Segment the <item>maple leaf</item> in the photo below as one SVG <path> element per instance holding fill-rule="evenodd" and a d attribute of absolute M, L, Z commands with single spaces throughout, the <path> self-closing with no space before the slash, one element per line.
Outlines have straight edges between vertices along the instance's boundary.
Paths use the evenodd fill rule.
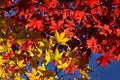
<path fill-rule="evenodd" d="M 0 53 L 5 51 L 4 47 L 0 45 Z"/>
<path fill-rule="evenodd" d="M 59 20 L 57 24 L 55 21 L 51 21 L 51 24 L 50 28 L 51 32 L 55 32 L 56 30 L 59 31 L 62 27 L 63 21 Z"/>
<path fill-rule="evenodd" d="M 6 75 L 7 77 L 5 70 L 5 69 L 0 66 L 0 79 L 3 79 L 1 78 L 5 79 Z M 7 79 L 6 78 L 6 80 L 7 80 Z"/>
<path fill-rule="evenodd" d="M 82 69 L 80 69 L 80 74 L 82 75 L 82 79 L 80 80 L 84 79 L 82 80 L 89 80 L 90 78 L 87 71 L 86 71 Z"/>
<path fill-rule="evenodd" d="M 38 66 L 38 70 L 42 70 L 45 71 L 46 70 L 45 65 L 46 64 L 42 64 L 42 66 Z"/>
<path fill-rule="evenodd" d="M 55 53 L 53 57 L 54 60 L 57 61 L 62 58 L 63 52 L 59 53 L 58 47 L 57 49 L 56 47 Z"/>
<path fill-rule="evenodd" d="M 66 20 L 67 22 L 68 23 L 63 26 L 65 26 L 71 30 L 74 30 L 74 26 L 73 28 L 74 24 L 74 22 L 75 21 L 71 20 L 72 21 Z"/>
<path fill-rule="evenodd" d="M 28 78 L 31 80 L 38 80 L 40 76 L 36 74 L 38 73 L 36 69 L 34 68 L 32 68 L 32 73 L 26 73 L 26 75 L 30 77 Z"/>
<path fill-rule="evenodd" d="M 73 19 L 77 20 L 80 24 L 82 17 L 83 19 L 84 13 L 85 12 L 79 11 L 75 11 L 74 15 L 72 15 Z M 70 23 L 73 24 L 75 23 Z"/>
<path fill-rule="evenodd" d="M 67 38 L 71 38 L 74 37 L 74 32 L 69 28 L 67 28 L 63 31 L 65 31 L 66 35 Z"/>
<path fill-rule="evenodd" d="M 24 42 L 23 42 L 20 49 L 24 51 L 28 50 L 32 50 L 31 49 L 35 44 L 35 42 L 34 42 L 29 39 L 28 39 Z"/>
<path fill-rule="evenodd" d="M 106 67 L 108 63 L 111 64 L 112 63 L 110 59 L 112 57 L 110 52 L 108 52 L 104 55 L 106 56 L 102 56 L 100 57 L 95 61 L 100 62 L 96 65 L 99 66 L 101 64 L 104 66 L 102 67 Z"/>
<path fill-rule="evenodd" d="M 93 37 L 90 38 L 92 39 L 87 40 L 87 47 L 91 49 L 92 51 L 96 53 L 98 51 L 97 46 L 97 40 Z"/>
<path fill-rule="evenodd" d="M 99 4 L 99 0 L 84 0 L 86 1 L 82 1 L 86 3 L 86 5 L 89 5 L 92 9 L 95 5 Z"/>
<path fill-rule="evenodd" d="M 0 66 L 4 65 L 5 60 L 3 60 L 3 56 L 1 54 L 0 57 Z"/>
<path fill-rule="evenodd" d="M 50 52 L 49 53 L 46 49 L 46 57 L 45 55 L 46 64 L 48 64 L 49 63 L 51 59 Z"/>
<path fill-rule="evenodd" d="M 113 0 L 113 3 L 116 5 L 120 4 L 120 1 L 118 0 Z"/>
<path fill-rule="evenodd" d="M 16 66 L 9 66 L 9 67 L 5 69 L 11 74 L 16 71 Z"/>
<path fill-rule="evenodd" d="M 45 65 L 46 64 L 42 64 L 42 66 L 38 66 L 37 72 L 38 71 L 40 77 L 43 77 L 48 79 L 46 80 L 51 80 L 52 79 L 53 80 L 54 75 L 55 76 L 53 72 L 50 70 L 46 70 Z M 38 75 L 38 74 L 37 73 L 37 75 Z"/>
<path fill-rule="evenodd" d="M 120 8 L 116 8 L 114 11 L 114 17 L 118 16 L 120 12 L 119 9 Z"/>
<path fill-rule="evenodd" d="M 45 78 L 49 78 L 52 79 L 50 77 L 54 76 L 53 72 L 50 70 L 46 70 L 45 65 L 46 64 L 42 64 L 42 65 L 37 67 L 37 70 L 36 68 L 32 68 L 32 73 L 25 73 L 29 76 L 30 80 L 40 80 L 38 79 L 42 77 Z M 50 79 L 48 79 L 48 80 L 49 80 Z"/>
<path fill-rule="evenodd" d="M 103 45 L 107 44 L 107 41 L 106 40 L 102 40 L 102 44 L 105 44 Z"/>
<path fill-rule="evenodd" d="M 91 10 L 91 12 L 92 14 L 101 16 L 102 14 L 102 7 L 100 6 L 97 7 Z M 95 18 L 99 16 L 94 16 Z M 100 21 L 98 21 L 95 19 L 98 23 Z"/>
<path fill-rule="evenodd" d="M 0 6 L 0 8 L 3 8 L 12 6 L 13 4 L 12 0 L 0 0 Z M 1 4 L 1 3 L 5 3 L 3 4 Z"/>
<path fill-rule="evenodd" d="M 24 13 L 31 11 L 33 12 L 34 10 L 34 6 L 29 5 L 32 4 L 36 3 L 35 2 L 35 0 L 28 0 L 30 1 L 26 0 L 21 0 L 17 2 L 16 2 L 15 6 L 17 6 L 17 8 L 15 8 L 17 14 L 20 15 L 24 15 Z"/>
<path fill-rule="evenodd" d="M 59 34 L 58 31 L 55 31 L 55 35 L 50 37 L 52 38 L 50 39 L 54 39 L 59 43 L 65 45 L 66 43 L 69 39 L 67 38 L 65 38 L 65 32 L 63 32 Z"/>
<path fill-rule="evenodd" d="M 74 64 L 69 64 L 65 71 L 66 74 L 68 74 L 69 70 L 72 74 L 73 76 L 74 74 L 74 72 L 76 69 Z"/>
<path fill-rule="evenodd" d="M 38 20 L 35 19 L 31 20 L 27 20 L 29 21 L 28 25 L 30 29 L 31 30 L 36 29 L 42 31 L 43 31 L 43 25 L 41 20 Z"/>
<path fill-rule="evenodd" d="M 3 56 L 5 60 L 8 60 L 14 58 L 14 53 L 12 52 L 6 52 Z"/>
<path fill-rule="evenodd" d="M 52 39 L 50 38 L 49 40 L 43 39 L 43 40 L 38 42 L 40 46 L 39 50 L 40 49 L 44 50 L 47 49 L 48 49 L 54 46 Z M 50 35 L 50 37 L 51 37 L 51 36 Z M 47 45 L 46 46 L 46 44 L 47 44 Z"/>
<path fill-rule="evenodd" d="M 20 73 L 15 73 L 14 76 L 15 76 L 13 80 L 25 80 L 25 79 L 20 77 Z"/>
<path fill-rule="evenodd" d="M 120 54 L 119 55 L 115 55 L 114 54 L 113 59 L 119 61 L 120 59 Z"/>
<path fill-rule="evenodd" d="M 20 14 L 18 15 L 23 16 L 24 16 L 26 20 L 27 19 L 29 18 L 34 14 L 31 12 L 28 11 L 30 10 L 23 11 L 25 10 L 21 10 Z"/>
<path fill-rule="evenodd" d="M 116 34 L 119 38 L 120 35 L 120 29 L 116 29 L 117 33 Z"/>
<path fill-rule="evenodd" d="M 112 31 L 109 27 L 109 25 L 104 25 L 103 28 L 104 30 L 109 32 L 111 35 Z"/>
<path fill-rule="evenodd" d="M 9 80 L 5 78 L 13 78 L 13 80 L 20 80 L 22 74 L 19 68 L 19 70 L 18 71 L 18 66 L 23 69 L 23 70 L 28 77 L 32 80 L 53 80 L 60 75 L 55 72 L 47 69 L 47 64 L 51 61 L 53 62 L 54 66 L 66 72 L 66 73 L 70 72 L 74 74 L 75 69 L 80 69 L 80 74 L 82 75 L 80 79 L 81 80 L 89 80 L 88 72 L 90 72 L 90 68 L 87 67 L 89 60 L 91 54 L 86 54 L 92 52 L 98 53 L 98 50 L 103 53 L 105 53 L 105 55 L 98 58 L 96 61 L 99 62 L 98 65 L 103 65 L 105 68 L 109 62 L 111 65 L 111 58 L 115 60 L 120 60 L 120 52 L 119 47 L 120 43 L 119 39 L 120 35 L 119 24 L 119 14 L 120 12 L 119 7 L 120 1 L 118 0 L 111 0 L 113 1 L 107 0 L 71 0 L 72 2 L 67 3 L 68 0 L 4 0 L 0 1 L 0 6 L 0 20 L 0 54 L 1 52 L 0 59 L 0 77 L 4 79 L 5 80 Z M 32 67 L 32 72 L 30 73 L 26 71 L 28 70 L 24 70 L 25 66 L 26 66 L 25 63 L 29 63 Z M 45 62 L 43 60 L 42 66 L 38 66 L 38 63 L 41 56 Z M 10 16 L 5 17 L 5 21 L 4 18 L 4 13 L 6 13 Z M 11 16 L 11 11 L 15 11 L 15 14 Z M 48 36 L 41 34 L 44 33 L 43 31 L 48 34 Z M 86 35 L 86 36 L 83 40 L 83 35 L 81 35 L 82 33 Z M 97 31 L 91 30 L 91 29 L 95 27 Z M 112 42 L 109 40 L 112 36 L 113 37 Z M 81 30 L 79 27 L 79 30 L 77 26 L 81 26 Z M 4 29 L 4 27 L 6 27 L 9 29 Z M 16 40 L 18 44 L 14 43 Z M 22 39 L 23 35 L 25 39 Z M 19 39 L 20 43 L 19 43 L 17 39 Z M 28 34 L 29 37 L 25 36 Z M 90 35 L 92 37 L 89 39 Z M 15 59 L 16 63 L 13 61 Z M 72 7 L 71 8 L 71 3 L 72 3 Z M 16 47 L 19 45 L 19 48 Z M 74 5 L 74 9 L 72 8 Z M 34 33 L 34 31 L 36 32 L 38 33 Z M 11 42 L 8 41 L 10 40 Z M 18 64 L 17 66 L 15 65 Z"/>
<path fill-rule="evenodd" d="M 50 0 L 52 1 L 48 0 L 45 0 L 46 3 L 49 8 L 55 8 L 58 2 L 57 0 Z"/>
<path fill-rule="evenodd" d="M 25 60 L 20 60 L 22 61 L 17 61 L 18 66 L 21 68 L 23 68 L 25 66 L 24 61 Z"/>
<path fill-rule="evenodd" d="M 98 27 L 101 28 L 101 32 L 100 30 L 99 34 L 107 36 L 109 32 L 110 35 L 112 32 L 112 30 L 108 27 L 110 26 L 105 24 L 103 27 Z"/>
<path fill-rule="evenodd" d="M 57 69 L 58 68 L 63 70 L 67 68 L 70 62 L 71 61 L 67 62 L 67 61 L 63 63 L 60 59 L 59 62 L 58 60 L 59 65 L 57 65 Z"/>

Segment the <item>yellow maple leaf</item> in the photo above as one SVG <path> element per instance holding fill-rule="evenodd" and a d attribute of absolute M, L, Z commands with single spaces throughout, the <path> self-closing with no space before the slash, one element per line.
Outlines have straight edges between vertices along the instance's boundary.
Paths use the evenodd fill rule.
<path fill-rule="evenodd" d="M 55 33 L 54 37 L 50 37 L 52 38 L 56 38 L 54 39 L 59 43 L 64 44 L 70 39 L 66 38 L 65 37 L 65 32 L 63 32 L 59 34 L 58 31 L 55 31 Z"/>
<path fill-rule="evenodd" d="M 80 74 L 82 75 L 82 79 L 90 80 L 88 79 L 90 79 L 90 75 L 89 77 L 88 73 L 91 72 L 91 68 L 88 66 L 87 66 L 82 69 L 80 69 Z"/>
<path fill-rule="evenodd" d="M 53 57 L 54 60 L 57 61 L 60 59 L 61 59 L 61 58 L 63 54 L 63 52 L 59 53 L 58 47 L 57 49 L 56 47 L 55 53 Z"/>
<path fill-rule="evenodd" d="M 62 69 L 63 69 L 63 70 L 67 68 L 69 63 L 65 62 L 63 63 L 60 61 L 58 61 L 59 65 L 57 65 L 57 68 Z"/>
<path fill-rule="evenodd" d="M 4 47 L 2 46 L 0 46 L 0 53 L 5 51 Z"/>
<path fill-rule="evenodd" d="M 46 64 L 42 64 L 42 66 L 38 66 L 38 70 L 42 70 L 45 71 L 46 70 L 45 65 Z"/>
<path fill-rule="evenodd" d="M 37 70 L 34 68 L 32 68 L 32 73 L 27 73 L 25 74 L 30 77 L 28 78 L 31 80 L 39 80 L 39 75 L 35 75 L 37 74 Z"/>
<path fill-rule="evenodd" d="M 26 80 L 20 77 L 20 73 L 15 73 L 14 76 L 15 76 L 13 80 Z"/>
<path fill-rule="evenodd" d="M 17 65 L 21 68 L 25 66 L 24 61 L 25 60 L 20 60 L 22 61 L 17 61 Z"/>
<path fill-rule="evenodd" d="M 3 56 L 1 54 L 0 57 L 0 66 L 4 65 L 3 62 L 4 64 L 5 60 L 3 60 Z"/>
<path fill-rule="evenodd" d="M 0 67 L 0 78 L 4 78 L 3 79 L 6 77 L 5 70 L 4 68 Z"/>
<path fill-rule="evenodd" d="M 46 49 L 46 57 L 45 55 L 46 64 L 48 64 L 50 62 L 51 58 L 50 54 Z"/>

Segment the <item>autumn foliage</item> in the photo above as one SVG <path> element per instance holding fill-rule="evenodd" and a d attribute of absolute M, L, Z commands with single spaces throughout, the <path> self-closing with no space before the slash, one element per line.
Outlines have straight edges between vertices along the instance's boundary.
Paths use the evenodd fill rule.
<path fill-rule="evenodd" d="M 120 61 L 120 0 L 0 0 L 0 80 L 9 80 L 13 79 L 14 80 L 64 80 L 65 75 L 70 75 L 74 77 L 69 80 L 89 80 L 90 76 L 87 74 L 93 71 L 89 66 L 89 61 L 91 58 L 92 54 L 103 54 L 97 60 L 98 64 L 97 66 L 101 65 L 105 67 L 109 64 L 113 64 L 112 63 L 111 59 L 116 61 Z M 74 74 L 77 70 L 81 76 Z M 52 64 L 51 68 L 47 67 Z M 60 74 L 64 71 L 64 75 Z"/>

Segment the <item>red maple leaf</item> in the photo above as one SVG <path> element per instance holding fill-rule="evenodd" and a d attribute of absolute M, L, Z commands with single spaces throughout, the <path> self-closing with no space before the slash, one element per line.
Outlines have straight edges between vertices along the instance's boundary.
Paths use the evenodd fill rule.
<path fill-rule="evenodd" d="M 73 31 L 69 28 L 67 28 L 64 30 L 66 34 L 66 37 L 70 38 L 74 36 L 74 32 L 71 32 Z"/>
<path fill-rule="evenodd" d="M 22 9 L 19 15 L 22 16 L 26 17 L 24 18 L 27 19 L 29 18 L 34 14 L 28 10 L 25 11 Z"/>
<path fill-rule="evenodd" d="M 92 14 L 101 16 L 102 14 L 102 7 L 100 6 L 98 7 L 97 7 L 91 10 L 91 12 Z M 97 17 L 97 16 L 96 15 L 96 17 Z"/>
<path fill-rule="evenodd" d="M 60 20 L 56 23 L 54 20 L 51 21 L 51 26 L 50 27 L 51 32 L 55 32 L 56 30 L 60 30 L 62 26 L 63 23 L 63 21 Z M 59 23 L 57 24 L 57 23 Z"/>
<path fill-rule="evenodd" d="M 36 45 L 35 42 L 34 42 L 29 39 L 27 41 L 26 39 L 26 43 L 25 41 L 21 46 L 21 50 L 26 51 L 26 50 L 31 48 L 32 47 Z"/>
<path fill-rule="evenodd" d="M 0 8 L 4 8 L 12 6 L 13 4 L 12 0 L 3 0 L 5 1 L 3 5 L 0 5 Z"/>
<path fill-rule="evenodd" d="M 43 31 L 43 25 L 41 20 L 38 20 L 35 19 L 31 20 L 27 20 L 29 21 L 28 25 L 30 29 L 30 30 L 34 29 L 38 30 Z"/>
<path fill-rule="evenodd" d="M 120 0 L 115 0 L 112 2 L 116 5 L 120 4 Z"/>
<path fill-rule="evenodd" d="M 74 23 L 74 21 L 72 20 L 68 21 L 70 20 L 66 20 L 67 22 L 68 23 L 63 26 L 67 26 L 65 27 L 69 28 L 73 29 Z"/>
<path fill-rule="evenodd" d="M 10 53 L 5 53 L 4 55 L 4 59 L 7 60 L 9 60 L 11 57 L 11 60 L 14 56 L 14 52 L 8 52 Z"/>
<path fill-rule="evenodd" d="M 91 49 L 92 51 L 96 53 L 97 51 L 98 53 L 98 47 L 97 49 L 98 44 L 97 46 L 97 41 L 93 36 L 91 39 L 87 40 L 87 47 Z"/>
<path fill-rule="evenodd" d="M 70 65 L 66 68 L 65 73 L 68 74 L 69 72 L 69 70 L 72 74 L 73 76 L 74 74 L 74 72 L 76 69 L 74 64 L 68 64 Z"/>
<path fill-rule="evenodd" d="M 109 27 L 109 25 L 105 25 L 104 24 L 103 29 L 111 34 L 112 31 Z"/>
<path fill-rule="evenodd" d="M 18 15 L 21 15 L 27 12 L 26 11 L 28 12 L 31 11 L 33 12 L 34 10 L 34 6 L 31 5 L 35 4 L 36 0 L 22 0 L 18 1 L 15 5 L 16 6 L 18 6 L 14 8 L 16 12 Z"/>
<path fill-rule="evenodd" d="M 120 54 L 118 55 L 114 55 L 113 59 L 119 61 L 120 59 Z"/>
<path fill-rule="evenodd" d="M 7 69 L 8 72 L 14 72 L 16 70 L 16 66 L 12 66 L 11 68 L 10 65 Z"/>
<path fill-rule="evenodd" d="M 76 12 L 72 15 L 73 19 L 77 20 L 80 24 L 82 17 L 83 19 L 84 13 L 85 12 L 79 11 L 74 11 Z"/>
<path fill-rule="evenodd" d="M 120 34 L 120 29 L 116 29 L 116 33 L 117 32 L 116 34 L 119 38 Z"/>
<path fill-rule="evenodd" d="M 58 2 L 57 0 L 44 0 L 49 8 L 55 8 Z"/>
<path fill-rule="evenodd" d="M 96 65 L 98 66 L 102 64 L 104 68 L 105 67 L 106 67 L 108 63 L 111 64 L 112 63 L 110 59 L 111 57 L 112 59 L 112 56 L 110 52 L 108 52 L 110 51 L 106 52 L 105 56 L 102 56 L 100 57 L 95 61 L 100 62 Z"/>
<path fill-rule="evenodd" d="M 86 5 L 88 5 L 92 8 L 96 5 L 100 4 L 99 3 L 99 0 L 84 0 L 82 1 L 86 3 Z"/>

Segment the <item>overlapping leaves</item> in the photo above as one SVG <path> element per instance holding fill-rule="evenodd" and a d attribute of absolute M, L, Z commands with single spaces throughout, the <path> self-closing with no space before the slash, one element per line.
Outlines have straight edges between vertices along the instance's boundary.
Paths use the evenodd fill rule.
<path fill-rule="evenodd" d="M 78 78 L 74 76 L 74 79 L 89 80 L 90 78 L 87 74 L 92 71 L 88 64 L 91 57 L 91 53 L 104 54 L 95 61 L 99 62 L 98 65 L 103 65 L 105 68 L 109 62 L 110 65 L 112 63 L 111 59 L 120 60 L 120 23 L 120 10 L 120 6 L 119 0 L 80 0 L 82 1 L 74 0 L 68 1 L 60 0 L 19 0 L 15 2 L 15 0 L 1 0 L 0 3 L 0 79 L 11 79 L 18 80 L 23 79 L 19 76 L 24 75 L 28 79 L 33 80 L 37 80 L 41 79 L 46 80 L 62 79 L 65 77 L 58 74 L 65 70 L 66 75 L 70 74 L 75 75 L 76 69 L 82 76 Z M 46 67 L 52 62 L 55 70 L 49 69 Z M 27 70 L 28 64 L 32 67 L 32 70 Z"/>

